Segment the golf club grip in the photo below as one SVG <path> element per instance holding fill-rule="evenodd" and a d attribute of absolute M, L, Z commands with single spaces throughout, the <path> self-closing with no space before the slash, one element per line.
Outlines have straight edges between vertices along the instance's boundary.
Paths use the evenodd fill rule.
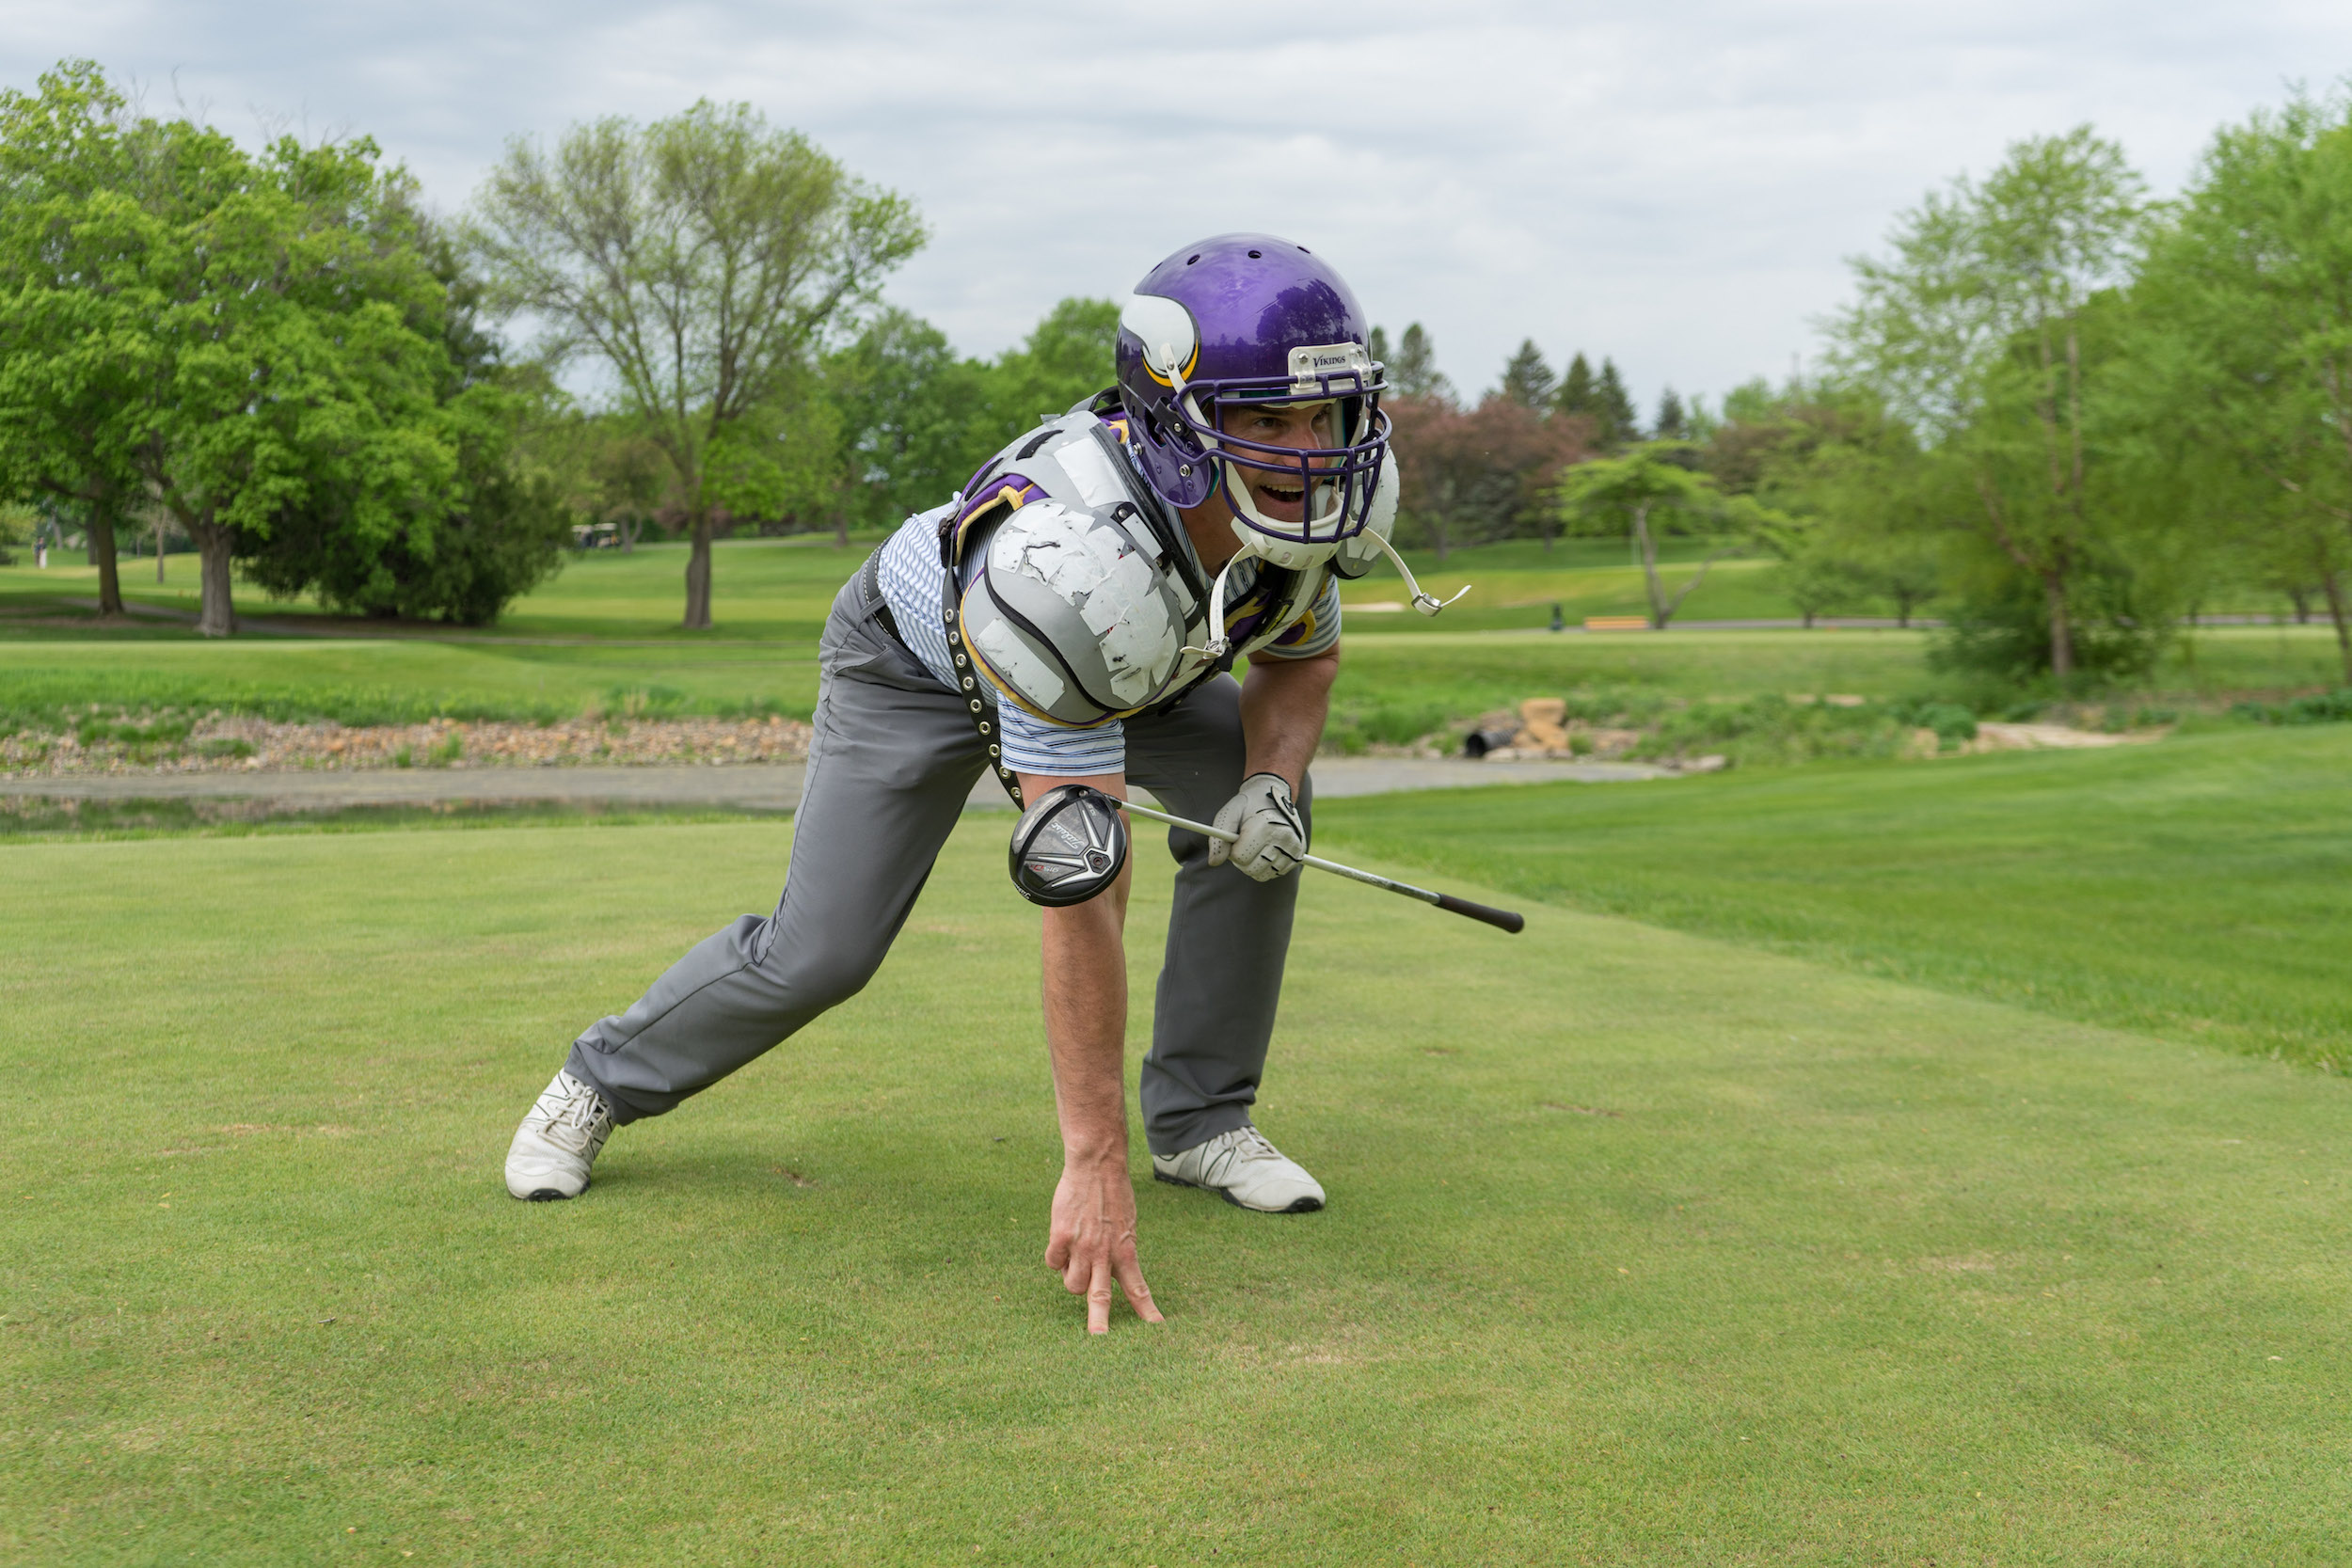
<path fill-rule="evenodd" d="M 1523 931 L 1525 924 L 1524 917 L 1518 912 L 1492 908 L 1448 894 L 1438 894 L 1435 901 L 1438 908 L 1482 922 L 1514 934 Z"/>

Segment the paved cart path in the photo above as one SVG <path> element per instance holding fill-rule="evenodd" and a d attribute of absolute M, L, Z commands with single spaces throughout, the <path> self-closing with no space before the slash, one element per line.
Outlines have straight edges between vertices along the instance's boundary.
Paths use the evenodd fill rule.
<path fill-rule="evenodd" d="M 230 799 L 272 800 L 293 809 L 418 804 L 460 800 L 485 803 L 591 800 L 640 805 L 725 807 L 787 812 L 798 804 L 806 769 L 800 764 L 768 765 L 598 767 L 504 767 L 361 770 L 126 772 L 0 779 L 0 795 L 87 800 Z M 1641 781 L 1674 776 L 1665 769 L 1643 764 L 1595 762 L 1489 761 L 1423 758 L 1327 758 L 1313 764 L 1315 792 L 1328 798 L 1452 787 L 1573 781 L 1595 783 Z M 972 809 L 1009 806 L 994 781 L 983 775 L 970 798 Z"/>

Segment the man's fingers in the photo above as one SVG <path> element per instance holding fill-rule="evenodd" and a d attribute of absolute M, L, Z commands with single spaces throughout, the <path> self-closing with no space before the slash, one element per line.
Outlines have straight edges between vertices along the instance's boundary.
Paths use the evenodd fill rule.
<path fill-rule="evenodd" d="M 1068 1266 L 1072 1246 L 1071 1237 L 1065 1235 L 1057 1235 L 1050 1240 L 1045 1254 L 1045 1262 L 1048 1267 L 1058 1272 L 1065 1271 Z"/>
<path fill-rule="evenodd" d="M 1153 1302 L 1150 1289 L 1143 1279 L 1138 1261 L 1131 1252 L 1116 1260 L 1115 1273 L 1131 1307 L 1142 1321 L 1152 1323 L 1164 1322 L 1164 1317 Z"/>
<path fill-rule="evenodd" d="M 1109 1314 L 1113 1296 L 1110 1268 L 1106 1260 L 1097 1260 L 1087 1290 L 1088 1305 L 1087 1331 L 1090 1334 L 1107 1334 L 1109 1330 Z"/>

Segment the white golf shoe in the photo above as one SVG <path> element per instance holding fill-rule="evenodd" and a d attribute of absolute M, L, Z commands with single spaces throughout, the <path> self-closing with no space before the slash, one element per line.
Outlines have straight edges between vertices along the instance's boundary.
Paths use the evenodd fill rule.
<path fill-rule="evenodd" d="M 1254 1127 L 1246 1125 L 1171 1156 L 1153 1156 L 1153 1175 L 1158 1181 L 1216 1191 L 1233 1205 L 1263 1212 L 1295 1213 L 1321 1211 L 1326 1201 L 1324 1188 L 1302 1167 L 1280 1152 Z"/>
<path fill-rule="evenodd" d="M 561 1069 L 519 1125 L 506 1160 L 505 1178 L 509 1193 L 517 1199 L 543 1201 L 573 1198 L 588 1188 L 593 1163 L 615 1126 L 612 1112 L 602 1096 L 592 1086 Z"/>

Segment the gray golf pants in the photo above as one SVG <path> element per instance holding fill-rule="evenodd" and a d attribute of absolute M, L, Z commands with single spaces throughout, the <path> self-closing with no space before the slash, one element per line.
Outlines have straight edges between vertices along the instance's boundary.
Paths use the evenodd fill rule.
<path fill-rule="evenodd" d="M 876 621 L 857 578 L 836 597 L 820 643 L 820 685 L 803 796 L 795 819 L 787 884 L 771 916 L 745 915 L 693 947 L 621 1016 L 603 1018 L 575 1041 L 566 1067 L 604 1094 L 621 1123 L 663 1113 L 760 1055 L 867 984 L 906 920 L 987 759 L 965 708 Z M 1167 841 L 1179 868 L 1155 1007 L 1152 1047 L 1141 1066 L 1140 1095 L 1150 1148 L 1169 1155 L 1248 1123 L 1274 1023 L 1298 885 L 1296 873 L 1263 884 L 1208 862 L 1205 837 L 1172 829 Z M 1179 815 L 1208 821 L 1240 787 L 1245 759 L 1237 684 L 1220 676 L 1201 685 L 1168 713 L 1126 722 L 1126 773 Z"/>

